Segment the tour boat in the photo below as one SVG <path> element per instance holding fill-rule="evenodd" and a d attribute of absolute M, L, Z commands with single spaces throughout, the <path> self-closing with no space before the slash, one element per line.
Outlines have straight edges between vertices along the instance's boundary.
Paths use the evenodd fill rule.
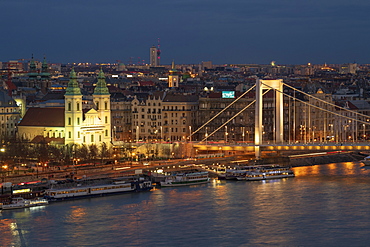
<path fill-rule="evenodd" d="M 288 167 L 283 167 L 276 165 L 270 165 L 266 166 L 259 166 L 252 170 L 247 172 L 241 176 L 237 177 L 237 180 L 256 181 L 260 180 L 275 179 L 294 177 L 295 176 L 293 171 Z"/>
<path fill-rule="evenodd" d="M 71 199 L 77 199 L 87 197 L 92 197 L 129 192 L 133 192 L 148 191 L 153 188 L 151 181 L 143 178 L 141 178 L 131 181 L 111 181 L 103 183 L 86 185 L 82 184 L 74 184 L 70 187 L 56 188 L 47 189 L 45 192 L 45 198 L 50 201 L 55 201 Z"/>
<path fill-rule="evenodd" d="M 223 180 L 221 179 L 226 179 L 226 173 L 227 169 L 224 167 L 214 166 L 210 166 L 205 168 L 209 173 L 209 174 L 213 175 L 212 174 L 218 177 L 218 179 Z"/>
<path fill-rule="evenodd" d="M 7 204 L 0 204 L 0 207 L 2 210 L 19 209 L 31 207 L 46 205 L 48 204 L 48 202 L 47 200 L 42 198 L 30 199 L 27 200 L 21 197 L 15 197 L 14 199 L 13 197 L 11 203 Z"/>
<path fill-rule="evenodd" d="M 36 199 L 28 200 L 28 202 L 30 207 L 40 206 L 44 206 L 48 204 L 48 200 L 47 200 L 44 198 L 34 198 Z"/>
<path fill-rule="evenodd" d="M 370 166 L 370 156 L 365 157 L 363 160 L 360 161 L 366 166 Z"/>
<path fill-rule="evenodd" d="M 21 197 L 15 197 L 17 198 L 12 198 L 12 199 L 11 203 L 7 204 L 2 204 L 1 206 L 2 210 L 19 209 L 29 207 L 29 202 L 23 198 Z"/>
<path fill-rule="evenodd" d="M 166 187 L 184 186 L 191 185 L 208 183 L 209 181 L 208 172 L 190 172 L 188 173 L 179 173 L 168 176 L 165 177 L 165 181 L 160 183 L 161 186 Z"/>
<path fill-rule="evenodd" d="M 237 166 L 231 169 L 226 169 L 226 171 L 224 177 L 227 180 L 236 180 L 240 177 L 242 177 L 247 173 L 251 171 L 256 168 L 253 166 Z M 222 178 L 218 177 L 220 178 L 218 179 L 224 179 Z"/>

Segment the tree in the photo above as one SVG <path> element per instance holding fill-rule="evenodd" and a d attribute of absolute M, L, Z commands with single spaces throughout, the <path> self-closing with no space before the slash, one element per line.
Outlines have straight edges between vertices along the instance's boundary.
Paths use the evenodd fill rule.
<path fill-rule="evenodd" d="M 59 163 L 60 162 L 61 162 L 64 156 L 64 149 L 63 147 L 59 147 L 54 145 L 50 145 L 49 148 L 50 156 L 54 161 Z"/>
<path fill-rule="evenodd" d="M 41 163 L 47 163 L 45 162 L 49 161 L 49 146 L 44 139 L 43 141 L 38 144 L 36 150 L 36 151 L 38 155 L 38 161 Z"/>
<path fill-rule="evenodd" d="M 90 158 L 93 162 L 95 166 L 95 161 L 98 155 L 98 149 L 96 145 L 92 144 L 89 147 L 89 160 Z"/>
<path fill-rule="evenodd" d="M 101 165 L 102 164 L 104 163 L 104 158 L 106 158 L 110 156 L 110 150 L 109 150 L 107 145 L 104 141 L 101 145 L 100 150 Z"/>
<path fill-rule="evenodd" d="M 88 147 L 84 144 L 82 144 L 76 151 L 76 156 L 82 160 L 88 160 L 89 158 L 89 151 Z"/>
<path fill-rule="evenodd" d="M 7 161 L 12 163 L 17 161 L 17 159 L 19 163 L 22 159 L 25 159 L 29 157 L 32 153 L 32 149 L 30 148 L 30 144 L 25 140 L 20 139 L 20 138 L 10 140 L 10 139 L 5 140 L 4 138 L 2 141 L 1 148 L 4 148 L 2 158 Z"/>

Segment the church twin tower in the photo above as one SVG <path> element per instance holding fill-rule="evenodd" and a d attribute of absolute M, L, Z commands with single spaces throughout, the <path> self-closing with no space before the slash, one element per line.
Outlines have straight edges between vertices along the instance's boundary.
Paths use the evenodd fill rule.
<path fill-rule="evenodd" d="M 98 75 L 98 80 L 93 95 L 94 108 L 90 109 L 84 115 L 83 101 L 81 92 L 74 69 L 72 69 L 70 76 L 70 80 L 67 87 L 65 95 L 65 144 L 80 144 L 89 145 L 93 144 L 98 145 L 102 143 L 106 143 L 109 146 L 111 142 L 111 119 L 110 98 L 110 94 L 106 84 L 105 77 L 103 72 L 101 69 Z"/>

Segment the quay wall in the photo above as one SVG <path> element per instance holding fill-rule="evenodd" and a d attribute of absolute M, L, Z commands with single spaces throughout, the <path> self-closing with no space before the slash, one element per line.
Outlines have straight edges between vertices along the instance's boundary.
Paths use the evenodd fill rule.
<path fill-rule="evenodd" d="M 289 165 L 293 167 L 304 166 L 309 166 L 327 164 L 333 163 L 350 162 L 354 162 L 362 160 L 365 156 L 364 154 L 353 152 L 347 152 L 349 153 L 345 153 L 331 154 L 318 156 L 310 157 L 298 157 L 290 158 Z"/>

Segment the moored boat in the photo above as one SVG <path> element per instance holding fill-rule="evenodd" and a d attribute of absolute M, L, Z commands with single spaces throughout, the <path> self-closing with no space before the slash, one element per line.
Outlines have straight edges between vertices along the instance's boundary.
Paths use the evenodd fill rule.
<path fill-rule="evenodd" d="M 111 180 L 94 184 L 74 184 L 70 187 L 66 187 L 52 188 L 45 191 L 45 198 L 49 201 L 55 201 L 73 199 L 77 199 L 87 197 L 91 197 L 102 196 L 112 194 L 116 194 L 130 192 L 150 191 L 153 187 L 151 181 L 144 178 L 138 178 L 138 179 L 126 181 L 124 180 L 117 180 L 115 181 Z"/>
<path fill-rule="evenodd" d="M 29 201 L 24 199 L 25 198 L 19 197 L 14 197 L 16 198 L 12 198 L 11 202 L 8 204 L 2 204 L 1 206 L 2 210 L 18 209 L 25 208 L 29 207 Z"/>
<path fill-rule="evenodd" d="M 161 182 L 160 183 L 161 186 L 166 187 L 184 186 L 200 184 L 208 183 L 210 179 L 208 175 L 208 172 L 190 172 L 188 173 L 179 173 L 171 175 L 165 177 L 165 181 Z"/>
<path fill-rule="evenodd" d="M 252 170 L 247 172 L 241 176 L 237 177 L 237 180 L 255 181 L 273 179 L 277 179 L 293 177 L 295 176 L 293 171 L 288 167 L 283 167 L 276 165 L 263 165 L 265 166 L 260 166 L 256 167 Z"/>
<path fill-rule="evenodd" d="M 238 180 L 238 178 L 242 177 L 246 174 L 256 168 L 253 166 L 235 166 L 234 168 L 226 169 L 225 176 L 223 177 L 227 180 Z M 220 177 L 219 178 L 220 180 Z"/>
<path fill-rule="evenodd" d="M 370 166 L 370 156 L 365 157 L 363 160 L 360 161 L 366 166 Z"/>
<path fill-rule="evenodd" d="M 43 198 L 27 199 L 25 199 L 21 197 L 16 197 L 12 198 L 11 202 L 7 204 L 0 204 L 0 209 L 4 210 L 19 209 L 32 207 L 46 205 L 48 204 L 48 201 Z"/>
<path fill-rule="evenodd" d="M 48 205 L 48 200 L 44 198 L 34 198 L 36 199 L 28 200 L 29 202 L 29 206 L 32 207 L 39 206 L 43 206 Z"/>

